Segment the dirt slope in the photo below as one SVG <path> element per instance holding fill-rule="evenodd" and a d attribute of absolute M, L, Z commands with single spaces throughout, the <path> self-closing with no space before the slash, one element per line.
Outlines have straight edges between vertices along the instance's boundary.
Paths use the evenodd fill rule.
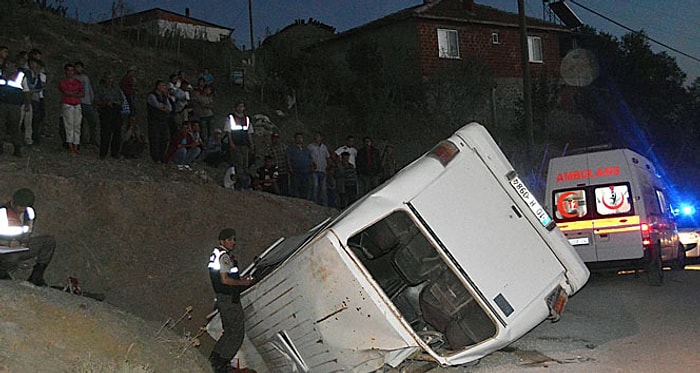
<path fill-rule="evenodd" d="M 54 234 L 59 245 L 46 275 L 49 284 L 64 285 L 69 275 L 77 277 L 84 291 L 105 294 L 105 304 L 115 305 L 121 312 L 90 306 L 89 311 L 80 313 L 95 334 L 106 327 L 110 333 L 140 334 L 144 341 L 153 338 L 154 328 L 140 328 L 132 314 L 157 325 L 182 316 L 187 307 L 192 307 L 192 320 L 185 319 L 173 330 L 178 336 L 195 335 L 213 306 L 213 294 L 206 269 L 206 263 L 219 231 L 224 227 L 234 227 L 238 233 L 238 255 L 244 265 L 280 236 L 290 235 L 308 229 L 335 212 L 304 201 L 258 192 L 237 192 L 221 188 L 218 181 L 225 170 L 198 166 L 192 171 L 180 171 L 169 165 L 158 165 L 144 158 L 139 160 L 102 161 L 97 158 L 96 149 L 87 149 L 77 158 L 64 153 L 58 145 L 48 145 L 29 151 L 23 159 L 14 158 L 6 153 L 0 157 L 0 196 L 7 200 L 18 187 L 31 187 L 37 195 L 37 213 L 36 232 Z M 5 298 L 2 302 L 3 321 L 8 323 L 1 333 L 9 336 L 18 321 L 16 310 L 34 310 L 22 317 L 20 329 L 52 324 L 71 351 L 77 330 L 65 327 L 65 320 L 82 307 L 72 304 L 56 305 L 52 299 L 71 297 L 86 303 L 77 296 L 18 286 L 13 291 L 19 295 L 27 292 L 32 295 Z M 86 347 L 78 347 L 87 355 L 102 355 L 124 359 L 125 349 L 103 350 L 106 345 L 88 343 Z M 208 355 L 211 342 L 205 335 L 201 349 L 202 355 Z M 40 345 L 28 345 L 26 360 L 34 359 L 30 351 Z M 10 371 L 24 371 L 20 365 L 8 365 Z M 64 316 L 45 319 L 46 313 Z"/>

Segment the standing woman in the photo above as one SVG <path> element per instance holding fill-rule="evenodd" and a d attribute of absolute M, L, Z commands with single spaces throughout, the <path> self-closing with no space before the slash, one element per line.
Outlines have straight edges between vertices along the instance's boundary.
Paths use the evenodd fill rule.
<path fill-rule="evenodd" d="M 109 150 L 113 158 L 118 159 L 120 152 L 121 138 L 122 116 L 121 111 L 124 98 L 120 88 L 115 83 L 113 73 L 106 72 L 100 80 L 96 91 L 95 102 L 99 114 L 100 132 L 100 136 L 99 155 L 100 159 L 105 159 Z"/>

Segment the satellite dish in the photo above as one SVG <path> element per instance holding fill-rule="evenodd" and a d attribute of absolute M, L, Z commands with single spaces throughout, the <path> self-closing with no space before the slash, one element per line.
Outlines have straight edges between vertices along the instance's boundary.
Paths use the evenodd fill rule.
<path fill-rule="evenodd" d="M 562 77 L 566 83 L 571 86 L 582 87 L 590 85 L 599 75 L 600 70 L 596 56 L 590 51 L 578 48 L 568 52 L 562 60 L 560 69 Z"/>

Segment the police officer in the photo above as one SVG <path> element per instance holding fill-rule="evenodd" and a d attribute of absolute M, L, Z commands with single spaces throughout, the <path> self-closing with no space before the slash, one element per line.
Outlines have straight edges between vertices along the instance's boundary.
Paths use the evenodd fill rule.
<path fill-rule="evenodd" d="M 252 134 L 254 133 L 254 129 L 250 119 L 245 112 L 245 104 L 239 101 L 236 105 L 233 113 L 229 114 L 227 119 L 227 123 L 224 129 L 225 135 L 223 139 L 224 146 L 221 148 L 234 166 L 235 166 L 239 176 L 248 174 L 248 169 L 250 165 L 249 159 L 249 153 L 254 153 L 255 149 Z"/>
<path fill-rule="evenodd" d="M 232 251 L 236 244 L 236 234 L 233 228 L 225 228 L 218 235 L 219 244 L 213 251 L 210 257 L 208 265 L 211 280 L 216 296 L 216 305 L 221 317 L 223 329 L 223 334 L 214 347 L 209 360 L 215 372 L 220 373 L 228 373 L 227 366 L 238 351 L 242 344 L 244 336 L 244 316 L 242 307 L 240 303 L 240 291 L 253 283 L 250 278 L 240 279 L 238 263 L 233 255 Z"/>
<path fill-rule="evenodd" d="M 23 188 L 16 191 L 12 196 L 12 200 L 0 206 L 0 246 L 21 250 L 9 253 L 0 254 L 0 279 L 11 279 L 9 273 L 17 269 L 20 261 L 36 258 L 36 263 L 28 280 L 38 286 L 45 286 L 44 273 L 54 254 L 56 243 L 54 237 L 50 235 L 42 235 L 32 236 L 35 214 L 33 207 L 35 196 L 31 189 Z"/>
<path fill-rule="evenodd" d="M 22 156 L 21 149 L 21 138 L 19 128 L 21 116 L 22 104 L 28 109 L 31 105 L 31 98 L 25 74 L 18 69 L 18 64 L 16 58 L 10 58 L 5 61 L 5 65 L 0 76 L 0 130 L 5 132 L 4 137 L 0 131 L 0 154 L 3 152 L 2 143 L 3 137 L 8 138 L 14 146 L 14 155 L 18 157 Z"/>

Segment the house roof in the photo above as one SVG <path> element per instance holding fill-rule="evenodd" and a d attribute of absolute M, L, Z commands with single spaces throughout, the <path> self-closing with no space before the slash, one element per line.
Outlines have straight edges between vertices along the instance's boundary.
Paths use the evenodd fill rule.
<path fill-rule="evenodd" d="M 335 35 L 335 27 L 330 26 L 310 17 L 307 21 L 301 19 L 295 20 L 294 23 L 290 24 L 274 34 L 267 37 L 263 40 L 262 45 L 270 45 L 280 39 L 285 39 L 288 34 L 294 35 L 293 37 L 298 40 L 301 39 L 307 44 L 312 44 L 321 40 L 325 40 Z"/>
<path fill-rule="evenodd" d="M 233 31 L 234 29 L 183 15 L 159 8 L 150 9 L 135 13 L 130 14 L 120 17 L 99 22 L 99 24 L 108 25 L 120 19 L 127 24 L 148 21 L 163 20 L 199 26 L 212 27 Z"/>
<path fill-rule="evenodd" d="M 333 39 L 340 39 L 368 29 L 378 28 L 406 20 L 413 19 L 418 19 L 473 24 L 489 25 L 503 27 L 519 27 L 519 15 L 488 6 L 473 3 L 473 0 L 430 0 L 421 4 L 399 11 L 336 35 Z M 562 32 L 570 32 L 566 27 L 535 18 L 527 17 L 527 29 L 535 29 Z"/>

